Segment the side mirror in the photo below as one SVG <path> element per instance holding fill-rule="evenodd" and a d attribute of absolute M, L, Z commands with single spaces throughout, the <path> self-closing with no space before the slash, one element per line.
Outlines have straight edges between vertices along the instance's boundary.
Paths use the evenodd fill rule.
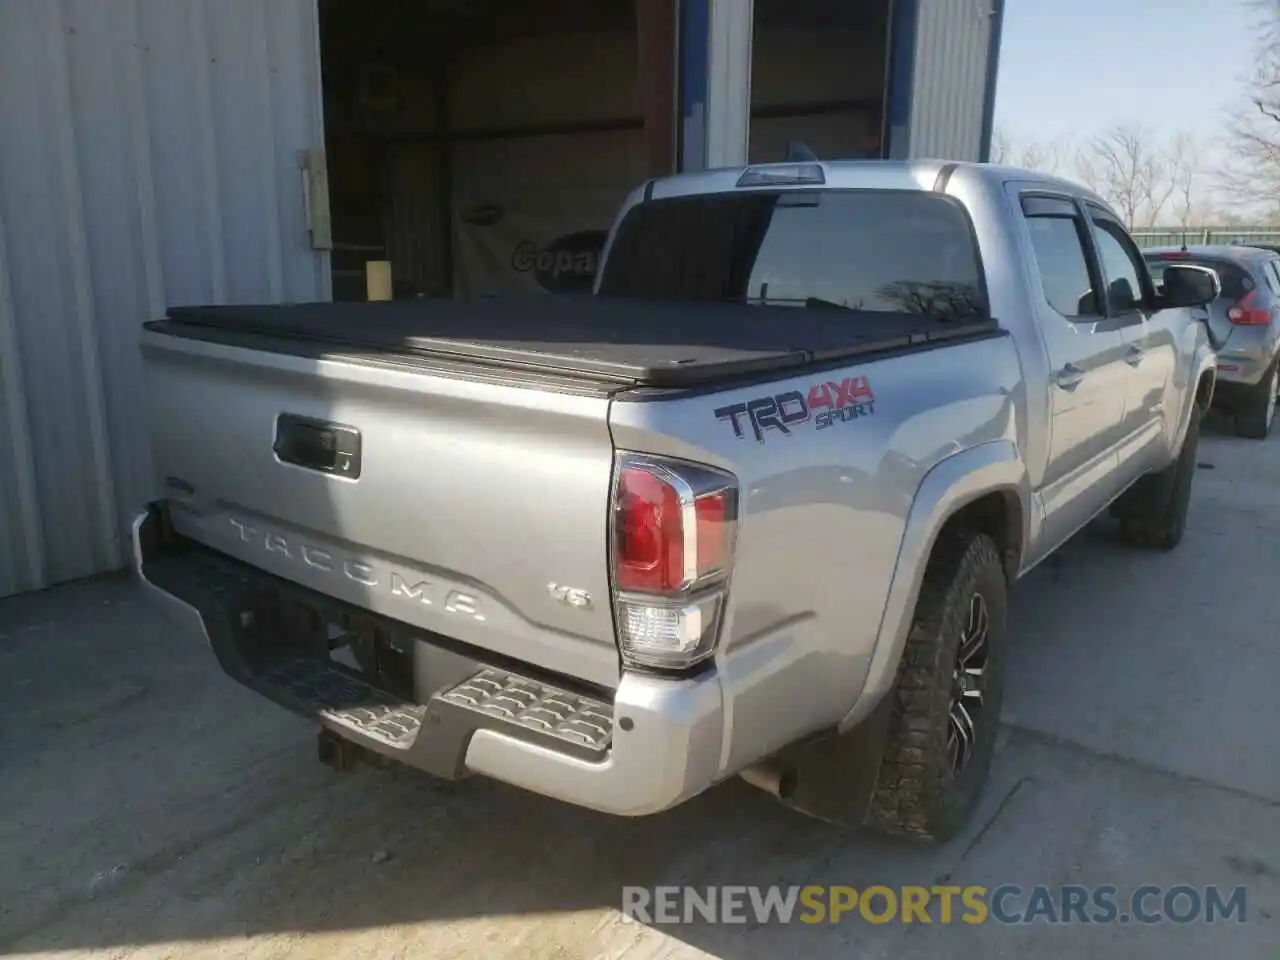
<path fill-rule="evenodd" d="M 1185 264 L 1166 266 L 1163 275 L 1163 289 L 1160 299 L 1160 307 L 1165 308 L 1194 307 L 1203 306 L 1213 302 L 1221 295 L 1221 281 L 1217 272 L 1210 268 L 1198 265 Z"/>

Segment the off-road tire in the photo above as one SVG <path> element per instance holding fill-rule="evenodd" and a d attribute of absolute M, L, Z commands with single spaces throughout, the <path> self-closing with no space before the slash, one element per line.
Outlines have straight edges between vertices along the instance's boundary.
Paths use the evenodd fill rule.
<path fill-rule="evenodd" d="M 888 734 L 868 817 L 868 825 L 883 832 L 921 842 L 943 842 L 954 836 L 968 821 L 985 785 L 998 729 L 1007 638 L 1007 582 L 997 545 L 986 535 L 958 530 L 944 532 L 929 562 L 893 691 Z M 947 743 L 953 672 L 973 593 L 982 593 L 989 617 L 985 699 L 975 725 L 974 752 L 956 776 Z"/>
<path fill-rule="evenodd" d="M 1236 431 L 1239 436 L 1250 439 L 1265 440 L 1270 434 L 1272 427 L 1269 416 L 1275 408 L 1270 404 L 1276 387 L 1275 377 L 1277 367 L 1274 363 L 1271 368 L 1265 373 L 1258 384 L 1253 386 L 1239 400 L 1239 405 L 1236 412 Z"/>
<path fill-rule="evenodd" d="M 1193 410 L 1179 455 L 1174 462 L 1163 470 L 1141 478 L 1122 497 L 1115 512 L 1121 519 L 1120 538 L 1133 546 L 1170 551 L 1181 542 L 1185 529 L 1193 481 L 1197 466 L 1196 462 L 1202 412 L 1197 408 Z"/>

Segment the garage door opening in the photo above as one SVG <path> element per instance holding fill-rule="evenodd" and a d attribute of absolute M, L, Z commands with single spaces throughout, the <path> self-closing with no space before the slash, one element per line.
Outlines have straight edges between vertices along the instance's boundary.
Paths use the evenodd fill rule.
<path fill-rule="evenodd" d="M 754 10 L 749 153 L 751 163 L 785 158 L 790 142 L 802 142 L 821 158 L 876 158 L 884 154 L 891 0 L 864 0 L 860 2 L 833 2 L 829 0 L 755 0 Z"/>
<path fill-rule="evenodd" d="M 716 28 L 709 0 L 473 0 L 319 0 L 334 299 L 365 299 L 367 261 L 389 261 L 393 296 L 472 296 L 519 291 L 571 294 L 589 292 L 603 240 L 619 205 L 630 190 L 650 176 L 673 172 L 677 155 L 690 159 L 680 107 L 691 64 L 700 57 L 705 78 Z M 803 141 L 822 158 L 878 156 L 883 142 L 890 0 L 755 0 L 751 36 L 750 161 L 781 160 L 792 141 Z M 699 5 L 705 15 L 702 34 L 679 30 Z"/>
<path fill-rule="evenodd" d="M 639 20 L 637 0 L 485 0 L 383 0 L 376 5 L 350 0 L 321 2 L 321 39 L 335 300 L 364 299 L 367 260 L 390 261 L 394 296 L 473 296 L 519 289 L 566 293 L 589 291 L 599 249 L 616 210 L 629 190 L 652 172 L 653 122 L 646 141 L 645 118 L 654 111 L 653 94 L 641 81 L 641 29 L 654 31 L 661 54 L 663 24 Z M 665 111 L 670 160 L 674 164 L 674 0 L 655 5 L 671 9 Z"/>

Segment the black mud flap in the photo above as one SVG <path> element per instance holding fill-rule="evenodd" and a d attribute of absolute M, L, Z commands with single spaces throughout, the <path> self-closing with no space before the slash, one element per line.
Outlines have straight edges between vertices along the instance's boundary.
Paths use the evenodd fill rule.
<path fill-rule="evenodd" d="M 812 817 L 846 827 L 857 827 L 865 825 L 883 756 L 892 708 L 892 696 L 885 696 L 871 714 L 850 731 L 842 735 L 832 734 L 788 748 L 777 758 L 779 763 L 795 773 L 795 788 L 783 801 L 787 806 Z"/>

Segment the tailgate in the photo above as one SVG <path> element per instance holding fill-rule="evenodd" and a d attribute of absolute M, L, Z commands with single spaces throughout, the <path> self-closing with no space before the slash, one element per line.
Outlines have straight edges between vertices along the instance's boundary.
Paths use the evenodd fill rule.
<path fill-rule="evenodd" d="M 418 365 L 363 362 L 355 358 L 296 356 L 147 331 L 142 335 L 153 457 L 180 534 L 307 587 L 469 644 L 595 683 L 616 686 L 619 668 L 610 607 L 606 541 L 613 457 L 606 395 L 574 394 L 441 374 Z"/>

